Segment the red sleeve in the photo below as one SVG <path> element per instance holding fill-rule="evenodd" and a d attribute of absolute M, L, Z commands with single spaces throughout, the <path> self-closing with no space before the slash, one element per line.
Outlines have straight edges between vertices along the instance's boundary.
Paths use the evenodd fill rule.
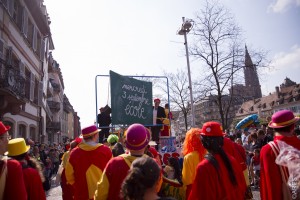
<path fill-rule="evenodd" d="M 5 189 L 4 194 L 4 198 L 2 199 L 10 199 L 27 200 L 27 194 L 25 186 L 24 181 L 23 175 L 22 168 L 19 162 L 15 160 L 11 159 L 7 161 L 7 176 Z"/>
<path fill-rule="evenodd" d="M 261 199 L 264 200 L 270 200 L 268 199 L 277 200 L 281 200 L 282 198 L 282 183 L 281 176 L 279 168 L 275 162 L 275 155 L 271 148 L 269 144 L 266 144 L 262 149 L 260 153 L 260 162 L 261 166 L 260 171 L 260 191 Z"/>

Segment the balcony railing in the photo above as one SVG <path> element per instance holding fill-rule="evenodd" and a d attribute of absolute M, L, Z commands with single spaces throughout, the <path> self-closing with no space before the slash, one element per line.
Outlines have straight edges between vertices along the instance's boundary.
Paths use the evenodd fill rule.
<path fill-rule="evenodd" d="M 54 131 L 52 132 L 59 131 L 61 130 L 61 122 L 49 122 L 48 124 L 47 122 L 46 129 L 49 131 Z"/>
<path fill-rule="evenodd" d="M 52 82 L 51 83 L 54 91 L 58 93 L 61 91 L 61 88 L 59 84 Z"/>
<path fill-rule="evenodd" d="M 16 96 L 17 99 L 24 99 L 25 95 L 25 81 L 26 81 L 24 77 L 20 75 L 19 70 L 20 69 L 11 66 L 7 66 L 7 67 L 3 64 L 0 63 L 0 88 L 4 89 L 5 90 L 9 93 L 15 96 Z"/>
<path fill-rule="evenodd" d="M 60 102 L 52 101 L 47 101 L 48 107 L 49 105 L 50 110 L 58 112 L 61 108 L 61 103 Z"/>

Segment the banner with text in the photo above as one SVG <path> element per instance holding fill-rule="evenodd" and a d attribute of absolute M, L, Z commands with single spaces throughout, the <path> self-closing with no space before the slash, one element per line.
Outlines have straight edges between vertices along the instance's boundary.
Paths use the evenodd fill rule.
<path fill-rule="evenodd" d="M 112 124 L 116 125 L 117 124 L 129 125 L 134 123 L 138 123 L 146 125 L 149 125 L 153 123 L 152 93 L 152 83 L 135 79 L 120 75 L 110 70 L 111 99 L 112 119 Z"/>

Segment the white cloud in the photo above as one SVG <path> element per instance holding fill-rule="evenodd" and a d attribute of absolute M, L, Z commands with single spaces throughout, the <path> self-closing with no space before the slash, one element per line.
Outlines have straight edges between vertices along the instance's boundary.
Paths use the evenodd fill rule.
<path fill-rule="evenodd" d="M 300 6 L 300 0 L 276 0 L 276 2 L 271 3 L 268 8 L 268 11 L 271 11 L 275 13 L 282 13 L 286 11 L 290 7 L 296 5 L 296 6 Z"/>
<path fill-rule="evenodd" d="M 274 57 L 271 65 L 280 70 L 283 69 L 287 69 L 287 68 L 291 70 L 299 69 L 300 67 L 300 48 L 298 45 L 294 45 L 291 49 L 291 51 L 286 53 L 285 51 L 283 54 L 283 52 L 276 54 Z"/>
<path fill-rule="evenodd" d="M 294 45 L 290 50 L 289 52 L 281 52 L 276 54 L 272 59 L 272 61 L 270 65 L 271 67 L 270 68 L 266 68 L 263 72 L 264 75 L 261 82 L 262 90 L 263 94 L 268 94 L 275 91 L 275 86 L 278 86 L 283 83 L 284 79 L 287 77 L 296 82 L 297 83 L 299 83 L 300 65 L 300 48 L 298 45 Z"/>

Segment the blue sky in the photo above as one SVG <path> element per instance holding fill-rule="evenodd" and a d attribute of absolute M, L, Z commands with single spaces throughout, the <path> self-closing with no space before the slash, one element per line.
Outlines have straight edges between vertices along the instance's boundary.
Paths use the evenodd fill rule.
<path fill-rule="evenodd" d="M 55 48 L 53 55 L 61 67 L 65 86 L 65 92 L 81 119 L 82 128 L 94 123 L 96 113 L 95 102 L 95 75 L 109 75 L 109 69 L 123 75 L 137 75 L 158 76 L 163 75 L 163 71 L 174 72 L 178 69 L 186 69 L 186 60 L 184 52 L 183 37 L 176 34 L 182 22 L 182 17 L 193 18 L 201 8 L 204 1 L 190 0 L 88 0 L 84 1 L 74 0 L 44 0 L 51 20 L 51 30 Z M 262 91 L 265 95 L 275 90 L 275 86 L 280 85 L 286 76 L 299 83 L 300 65 L 300 0 L 220 0 L 234 15 L 237 23 L 242 27 L 246 44 L 253 49 L 263 49 L 270 52 L 268 59 L 272 60 L 272 69 L 265 72 L 261 79 Z M 101 84 L 101 90 L 98 104 L 105 105 L 109 100 L 109 91 L 107 79 L 97 79 Z M 192 79 L 196 79 L 197 72 L 201 66 L 191 59 Z"/>

